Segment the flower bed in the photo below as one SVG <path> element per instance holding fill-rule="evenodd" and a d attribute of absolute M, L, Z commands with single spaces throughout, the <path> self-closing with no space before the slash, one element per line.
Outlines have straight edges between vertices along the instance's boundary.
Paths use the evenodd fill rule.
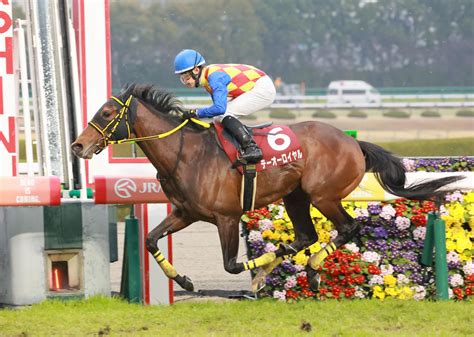
<path fill-rule="evenodd" d="M 326 258 L 320 270 L 321 282 L 317 292 L 313 292 L 309 287 L 305 267 L 310 255 L 320 249 L 338 234 L 333 225 L 316 208 L 311 208 L 311 214 L 319 239 L 316 244 L 288 259 L 274 269 L 266 278 L 263 294 L 282 300 L 296 301 L 303 298 L 334 299 L 378 298 L 382 300 L 388 297 L 419 300 L 435 298 L 435 287 L 432 267 L 424 267 L 419 263 L 424 242 L 427 213 L 434 210 L 434 203 L 429 201 L 421 202 L 401 199 L 389 202 L 344 202 L 345 210 L 363 224 L 362 228 L 356 240 L 347 244 Z M 440 214 L 446 225 L 446 239 L 449 276 L 449 297 L 459 300 L 473 299 L 474 291 L 474 192 L 456 193 L 447 194 L 445 202 L 441 207 Z M 291 243 L 294 239 L 293 226 L 282 204 L 278 203 L 243 215 L 244 232 L 247 238 L 249 258 L 255 258 L 266 252 L 275 251 L 281 242 Z M 470 171 L 474 167 L 472 160 L 468 166 Z"/>

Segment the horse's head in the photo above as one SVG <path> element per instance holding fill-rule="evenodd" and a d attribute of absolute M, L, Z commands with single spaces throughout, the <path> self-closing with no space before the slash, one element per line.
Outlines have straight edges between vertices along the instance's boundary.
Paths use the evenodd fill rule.
<path fill-rule="evenodd" d="M 71 148 L 74 155 L 84 159 L 91 159 L 95 153 L 97 154 L 107 147 L 110 142 L 117 141 L 130 138 L 133 128 L 134 121 L 136 117 L 136 113 L 137 103 L 135 98 L 130 94 L 128 95 L 121 95 L 118 97 L 112 96 L 97 112 L 77 139 L 72 143 Z"/>

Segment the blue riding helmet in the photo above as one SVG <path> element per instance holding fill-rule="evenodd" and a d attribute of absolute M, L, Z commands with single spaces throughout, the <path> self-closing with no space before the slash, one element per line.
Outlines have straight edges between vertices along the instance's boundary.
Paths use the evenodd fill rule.
<path fill-rule="evenodd" d="M 183 49 L 175 58 L 174 64 L 175 66 L 175 74 L 180 74 L 193 69 L 194 67 L 199 66 L 205 64 L 205 60 L 202 55 L 198 52 L 194 50 L 190 49 Z"/>

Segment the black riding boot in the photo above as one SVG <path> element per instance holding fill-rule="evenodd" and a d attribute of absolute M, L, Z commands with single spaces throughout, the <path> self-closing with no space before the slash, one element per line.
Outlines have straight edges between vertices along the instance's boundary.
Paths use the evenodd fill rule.
<path fill-rule="evenodd" d="M 254 141 L 251 135 L 247 129 L 239 120 L 232 116 L 227 116 L 222 119 L 222 124 L 227 131 L 236 139 L 240 146 L 240 152 L 239 161 L 244 164 L 251 163 L 256 163 L 263 158 L 263 154 L 261 150 Z"/>

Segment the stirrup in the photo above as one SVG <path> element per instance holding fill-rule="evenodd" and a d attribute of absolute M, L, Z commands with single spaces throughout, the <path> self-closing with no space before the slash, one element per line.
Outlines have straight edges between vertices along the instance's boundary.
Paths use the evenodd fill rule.
<path fill-rule="evenodd" d="M 254 164 L 258 163 L 263 157 L 263 154 L 261 150 L 257 147 L 253 149 L 249 148 L 238 156 L 239 161 L 244 162 L 247 164 L 249 163 Z M 252 151 L 255 153 L 248 153 L 246 152 L 248 151 Z"/>

